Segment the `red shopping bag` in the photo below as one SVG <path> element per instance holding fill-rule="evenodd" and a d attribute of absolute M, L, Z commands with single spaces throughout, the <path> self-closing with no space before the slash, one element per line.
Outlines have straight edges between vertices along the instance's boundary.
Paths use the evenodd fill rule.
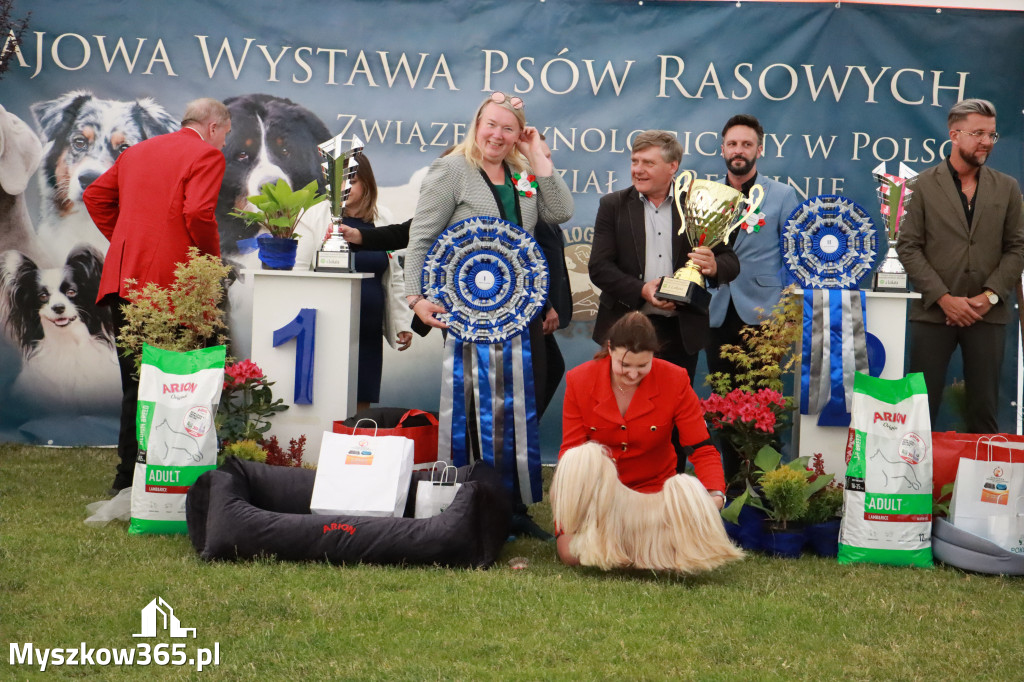
<path fill-rule="evenodd" d="M 997 461 L 1020 463 L 1024 461 L 1024 436 L 1012 434 L 967 434 L 951 432 L 932 432 L 933 458 L 933 496 L 937 501 L 941 496 L 941 487 L 955 480 L 960 459 L 990 459 Z"/>
<path fill-rule="evenodd" d="M 414 465 L 432 463 L 438 460 L 438 420 L 436 415 L 421 410 L 389 407 L 380 407 L 363 410 L 345 421 L 333 421 L 333 432 L 337 433 L 363 435 L 396 436 L 408 438 L 414 442 Z M 377 426 L 365 422 L 356 428 L 358 420 L 372 420 Z"/>

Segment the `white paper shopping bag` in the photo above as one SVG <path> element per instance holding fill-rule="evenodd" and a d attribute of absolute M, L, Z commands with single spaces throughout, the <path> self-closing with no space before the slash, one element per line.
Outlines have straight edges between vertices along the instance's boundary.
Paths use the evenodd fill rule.
<path fill-rule="evenodd" d="M 404 437 L 352 435 L 324 432 L 310 506 L 312 513 L 318 514 L 401 517 L 404 512 L 410 484 L 413 461 L 413 441 Z"/>
<path fill-rule="evenodd" d="M 984 538 L 1009 551 L 1024 552 L 1024 473 L 1024 464 L 994 460 L 991 456 L 991 449 L 1002 444 L 990 443 L 988 456 L 982 459 L 961 458 L 958 465 L 948 519 L 956 527 Z"/>
<path fill-rule="evenodd" d="M 415 518 L 419 519 L 428 518 L 439 515 L 451 504 L 462 484 L 456 482 L 457 468 L 442 462 L 435 462 L 431 470 L 430 480 L 418 481 L 415 502 Z"/>

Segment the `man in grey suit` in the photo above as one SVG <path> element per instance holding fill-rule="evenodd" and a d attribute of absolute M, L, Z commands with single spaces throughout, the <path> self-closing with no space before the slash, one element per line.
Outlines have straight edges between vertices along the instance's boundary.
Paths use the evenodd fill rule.
<path fill-rule="evenodd" d="M 720 350 L 723 344 L 742 345 L 740 331 L 744 326 L 760 324 L 771 312 L 780 299 L 783 283 L 783 265 L 779 246 L 781 229 L 790 214 L 799 203 L 795 189 L 757 172 L 757 160 L 763 153 L 764 130 L 756 117 L 745 114 L 739 114 L 730 118 L 723 127 L 721 148 L 727 171 L 725 183 L 747 196 L 754 184 L 760 184 L 765 192 L 754 224 L 741 226 L 729 240 L 740 262 L 740 273 L 732 282 L 719 282 L 718 287 L 711 289 L 712 297 L 709 308 L 710 334 L 706 349 L 709 373 L 720 372 L 732 373 L 736 371 L 732 363 L 721 357 Z"/>
<path fill-rule="evenodd" d="M 1007 299 L 1024 270 L 1024 226 L 1021 191 L 1016 179 L 984 166 L 997 139 L 995 107 L 987 100 L 967 99 L 952 106 L 948 118 L 951 153 L 943 162 L 918 174 L 896 249 L 915 289 L 923 297 L 910 305 L 911 334 L 909 372 L 924 372 L 933 425 L 939 411 L 949 361 L 957 345 L 962 353 L 967 403 L 966 428 L 971 433 L 997 433 L 998 382 L 1004 349 L 1005 325 L 1011 315 Z"/>

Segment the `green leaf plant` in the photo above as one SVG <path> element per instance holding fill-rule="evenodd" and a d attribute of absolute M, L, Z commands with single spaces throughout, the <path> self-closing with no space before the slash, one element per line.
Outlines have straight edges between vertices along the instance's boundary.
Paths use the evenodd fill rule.
<path fill-rule="evenodd" d="M 743 507 L 748 504 L 763 511 L 785 529 L 787 522 L 799 520 L 807 510 L 809 498 L 832 482 L 835 474 L 817 475 L 806 467 L 811 458 L 804 455 L 783 465 L 781 452 L 767 444 L 759 450 L 754 461 L 754 486 L 748 479 L 745 491 L 731 501 L 721 512 L 722 519 L 736 524 Z M 775 473 L 781 470 L 791 470 L 796 476 L 787 472 Z M 762 491 L 758 492 L 755 486 L 761 487 Z"/>
<path fill-rule="evenodd" d="M 295 230 L 301 217 L 305 211 L 326 199 L 326 195 L 317 193 L 318 188 L 315 180 L 298 190 L 293 191 L 284 179 L 278 179 L 277 183 L 266 183 L 261 187 L 260 194 L 250 196 L 246 199 L 258 210 L 254 211 L 236 209 L 230 212 L 231 216 L 242 219 L 249 226 L 256 224 L 265 229 L 274 237 L 289 238 L 297 238 Z"/>

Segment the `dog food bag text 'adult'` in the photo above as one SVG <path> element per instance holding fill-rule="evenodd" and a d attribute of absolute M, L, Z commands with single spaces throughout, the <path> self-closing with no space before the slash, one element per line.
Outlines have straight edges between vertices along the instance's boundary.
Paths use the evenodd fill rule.
<path fill-rule="evenodd" d="M 139 454 L 134 473 L 129 534 L 186 533 L 185 498 L 190 487 L 202 473 L 216 468 L 218 445 L 214 420 L 223 387 L 226 347 L 218 346 L 182 353 L 163 350 L 144 344 L 140 376 L 137 427 Z"/>
<path fill-rule="evenodd" d="M 839 540 L 838 562 L 844 564 L 862 562 L 893 565 L 932 566 L 931 534 L 932 518 L 932 445 L 927 394 L 923 375 L 917 372 L 899 380 L 881 379 L 858 373 L 855 378 L 851 416 L 850 441 L 847 448 L 850 458 L 846 474 L 843 517 Z"/>

